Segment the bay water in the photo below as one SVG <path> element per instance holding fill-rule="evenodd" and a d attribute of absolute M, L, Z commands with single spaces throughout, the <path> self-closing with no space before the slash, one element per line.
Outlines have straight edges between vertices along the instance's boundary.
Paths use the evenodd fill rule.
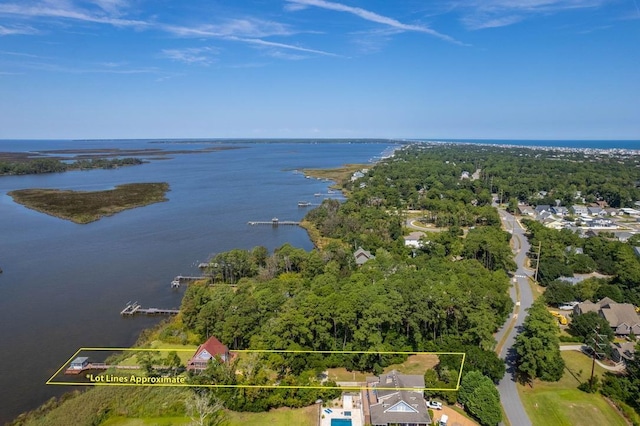
<path fill-rule="evenodd" d="M 271 250 L 286 243 L 309 250 L 313 246 L 304 230 L 294 226 L 248 226 L 247 221 L 300 220 L 309 209 L 297 206 L 298 201 L 320 202 L 324 197 L 315 197 L 316 193 L 326 194 L 330 182 L 305 178 L 298 169 L 337 167 L 346 163 L 367 163 L 393 148 L 393 143 L 385 140 L 353 143 L 325 143 L 281 141 L 162 141 L 5 141 L 0 141 L 0 151 L 24 151 L 109 148 L 132 149 L 159 148 L 170 151 L 198 150 L 217 146 L 237 149 L 172 155 L 140 165 L 108 170 L 75 171 L 52 174 L 0 177 L 0 268 L 4 270 L 0 277 L 0 425 L 24 411 L 35 408 L 51 397 L 73 389 L 66 386 L 46 386 L 45 381 L 80 347 L 123 347 L 133 344 L 142 330 L 156 324 L 160 319 L 141 316 L 126 319 L 119 314 L 128 301 L 137 301 L 145 307 L 178 308 L 185 288 L 171 290 L 170 283 L 176 275 L 198 275 L 197 265 L 217 253 L 235 248 L 249 249 L 260 244 Z M 7 193 L 12 190 L 28 188 L 52 188 L 76 190 L 102 190 L 133 182 L 166 182 L 170 184 L 169 201 L 125 211 L 86 225 L 80 225 L 28 209 L 15 203 Z"/>

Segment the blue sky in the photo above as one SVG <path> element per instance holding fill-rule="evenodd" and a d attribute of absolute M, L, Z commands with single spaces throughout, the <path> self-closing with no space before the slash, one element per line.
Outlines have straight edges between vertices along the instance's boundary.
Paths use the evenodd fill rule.
<path fill-rule="evenodd" d="M 550 139 L 640 139 L 640 0 L 145 0 L 0 0 L 0 138 L 51 138 L 346 137 Z"/>

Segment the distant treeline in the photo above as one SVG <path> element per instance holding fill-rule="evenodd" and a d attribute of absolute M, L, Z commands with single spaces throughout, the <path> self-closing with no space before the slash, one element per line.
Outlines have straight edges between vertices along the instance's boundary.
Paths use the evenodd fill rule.
<path fill-rule="evenodd" d="M 69 163 L 56 159 L 44 158 L 40 158 L 24 162 L 0 162 L 0 176 L 5 175 L 15 175 L 38 174 L 62 172 L 73 170 L 79 170 L 94 169 L 98 168 L 107 169 L 115 168 L 120 166 L 139 165 L 144 162 L 138 158 L 106 159 L 85 159 L 79 160 Z"/>

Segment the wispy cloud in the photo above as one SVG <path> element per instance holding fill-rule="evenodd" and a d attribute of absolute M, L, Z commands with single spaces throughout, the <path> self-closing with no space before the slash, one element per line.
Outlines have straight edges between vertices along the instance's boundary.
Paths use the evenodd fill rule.
<path fill-rule="evenodd" d="M 569 10 L 595 8 L 606 4 L 608 0 L 483 0 L 457 1 L 450 2 L 462 13 L 462 22 L 468 28 L 473 30 L 500 27 L 511 25 L 536 15 L 547 15 Z"/>
<path fill-rule="evenodd" d="M 135 67 L 127 68 L 123 67 L 99 66 L 68 66 L 44 62 L 37 62 L 24 62 L 19 65 L 21 68 L 42 71 L 54 72 L 72 74 L 119 74 L 123 75 L 144 74 L 166 75 L 167 73 L 154 67 Z"/>
<path fill-rule="evenodd" d="M 243 43 L 254 46 L 266 47 L 289 50 L 324 56 L 339 56 L 332 53 L 321 50 L 302 47 L 292 44 L 269 41 L 263 38 L 275 36 L 290 36 L 296 33 L 288 25 L 278 22 L 249 17 L 240 19 L 229 19 L 219 23 L 194 26 L 167 24 L 150 20 L 128 19 L 124 17 L 123 10 L 129 8 L 129 2 L 125 0 L 90 0 L 93 9 L 78 6 L 70 0 L 44 0 L 25 4 L 12 3 L 0 4 L 0 15 L 17 17 L 22 19 L 53 18 L 108 25 L 116 27 L 129 27 L 138 30 L 153 30 L 160 31 L 181 37 L 192 37 L 215 38 Z M 181 52 L 169 50 L 166 55 L 173 54 L 173 59 L 192 63 L 205 61 L 193 52 L 182 51 L 184 55 L 180 56 Z M 0 26 L 0 35 L 19 34 L 35 34 L 36 30 L 30 27 L 16 27 L 12 28 Z"/>
<path fill-rule="evenodd" d="M 43 57 L 37 55 L 29 54 L 21 52 L 7 51 L 0 51 L 0 55 L 16 56 L 21 57 L 34 58 L 38 58 L 42 59 Z"/>
<path fill-rule="evenodd" d="M 79 7 L 75 7 L 66 1 L 58 2 L 48 2 L 37 3 L 33 5 L 18 4 L 14 3 L 0 4 L 0 14 L 5 15 L 10 15 L 22 17 L 41 18 L 61 18 L 71 20 L 111 25 L 118 27 L 131 27 L 142 28 L 149 27 L 152 23 L 139 20 L 124 19 L 103 13 L 97 14 Z"/>
<path fill-rule="evenodd" d="M 203 47 L 199 48 L 166 49 L 162 50 L 162 56 L 171 60 L 188 64 L 209 65 L 214 62 L 213 55 L 218 53 L 218 50 L 210 47 Z"/>
<path fill-rule="evenodd" d="M 253 46 L 282 51 L 292 51 L 324 56 L 340 56 L 323 50 L 307 48 L 293 44 L 265 40 L 266 37 L 282 37 L 297 34 L 288 25 L 278 22 L 250 17 L 224 20 L 218 23 L 191 26 L 161 23 L 154 20 L 126 19 L 124 12 L 130 7 L 129 0 L 88 0 L 90 7 L 79 7 L 71 0 L 50 0 L 28 1 L 24 3 L 12 3 L 0 4 L 0 15 L 16 17 L 22 19 L 41 19 L 45 18 L 69 20 L 121 27 L 129 27 L 137 30 L 160 31 L 179 37 L 192 37 L 213 38 L 246 44 Z M 205 51 L 184 49 L 180 50 L 170 49 L 163 51 L 164 56 L 180 62 L 205 64 L 211 61 L 211 50 L 205 58 Z M 36 29 L 29 27 L 10 27 L 0 26 L 0 35 L 19 34 L 36 34 Z M 284 59 L 288 55 L 279 55 Z M 287 58 L 294 58 L 292 54 Z"/>
<path fill-rule="evenodd" d="M 195 26 L 163 25 L 158 25 L 161 29 L 178 36 L 189 37 L 222 37 L 231 36 L 259 38 L 273 36 L 289 36 L 295 33 L 286 25 L 276 22 L 250 18 L 242 19 L 231 19 L 219 24 L 210 24 Z"/>
<path fill-rule="evenodd" d="M 288 10 L 299 10 L 300 7 L 316 7 L 324 9 L 348 13 L 352 14 L 362 19 L 384 25 L 402 31 L 407 31 L 425 33 L 449 42 L 462 45 L 464 44 L 450 36 L 441 33 L 423 25 L 405 24 L 393 18 L 381 15 L 372 11 L 340 3 L 323 0 L 285 0 L 290 3 Z M 295 6 L 292 9 L 291 5 Z"/>
<path fill-rule="evenodd" d="M 113 15 L 121 15 L 124 9 L 127 9 L 129 6 L 129 2 L 126 0 L 92 0 L 92 2 L 107 13 Z"/>
<path fill-rule="evenodd" d="M 294 45 L 277 42 L 274 42 L 256 38 L 245 38 L 232 36 L 223 37 L 227 40 L 231 40 L 245 43 L 257 46 L 264 47 L 277 48 L 302 52 L 325 56 L 331 56 L 335 57 L 339 56 L 339 55 L 321 50 L 311 49 Z"/>
<path fill-rule="evenodd" d="M 34 28 L 30 27 L 21 26 L 11 27 L 7 27 L 0 24 L 0 36 L 13 35 L 34 35 L 40 32 Z"/>

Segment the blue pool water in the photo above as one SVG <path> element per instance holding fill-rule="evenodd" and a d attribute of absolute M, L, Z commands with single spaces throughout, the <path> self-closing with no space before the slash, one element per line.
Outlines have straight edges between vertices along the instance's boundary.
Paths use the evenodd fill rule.
<path fill-rule="evenodd" d="M 350 426 L 353 424 L 352 423 L 351 419 L 337 419 L 335 418 L 331 420 L 331 426 Z"/>

